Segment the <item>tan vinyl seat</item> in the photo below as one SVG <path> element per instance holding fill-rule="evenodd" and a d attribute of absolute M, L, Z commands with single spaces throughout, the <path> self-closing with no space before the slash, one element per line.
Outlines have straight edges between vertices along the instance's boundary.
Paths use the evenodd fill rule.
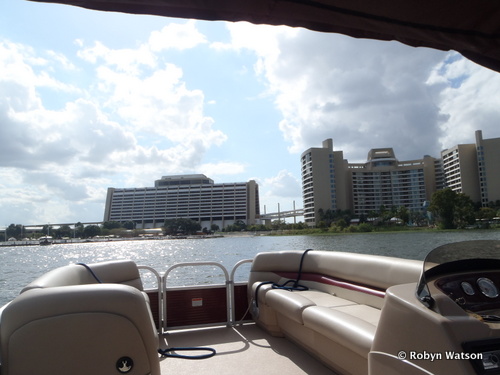
<path fill-rule="evenodd" d="M 0 357 L 2 364 L 2 375 L 64 374 L 79 375 L 105 375 L 122 373 L 132 375 L 159 375 L 158 338 L 150 311 L 143 293 L 133 286 L 116 284 L 90 284 L 43 288 L 35 288 L 24 292 L 6 306 L 1 315 L 0 336 Z"/>
<path fill-rule="evenodd" d="M 98 281 L 92 274 L 89 269 L 93 272 L 102 283 L 115 283 L 133 286 L 139 290 L 143 290 L 143 286 L 136 263 L 130 260 L 117 260 L 88 264 L 89 270 L 80 264 L 72 264 L 54 269 L 41 276 L 22 289 L 21 293 L 31 289 L 73 285 L 92 284 L 98 283 Z"/>

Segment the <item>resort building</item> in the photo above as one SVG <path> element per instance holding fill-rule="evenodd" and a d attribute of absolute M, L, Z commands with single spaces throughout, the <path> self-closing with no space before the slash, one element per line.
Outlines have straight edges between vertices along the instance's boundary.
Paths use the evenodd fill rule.
<path fill-rule="evenodd" d="M 439 175 L 440 164 L 434 157 L 426 156 L 421 160 L 403 161 L 398 161 L 392 148 L 373 149 L 369 151 L 366 163 L 349 164 L 343 157 L 342 151 L 333 151 L 333 142 L 330 138 L 323 142 L 323 148 L 310 148 L 301 155 L 304 214 L 305 222 L 313 227 L 320 219 L 320 210 L 351 210 L 355 216 L 367 215 L 371 212 L 378 212 L 381 207 L 404 206 L 411 211 L 420 211 L 424 203 L 429 200 L 436 189 L 436 175 Z"/>
<path fill-rule="evenodd" d="M 446 185 L 456 192 L 467 194 L 474 202 L 481 202 L 482 206 L 487 206 L 489 202 L 500 200 L 500 138 L 483 139 L 482 130 L 475 131 L 476 144 L 461 144 L 445 150 L 441 152 L 443 163 L 444 173 Z"/>
<path fill-rule="evenodd" d="M 436 190 L 435 171 L 436 165 L 435 158 L 426 155 L 423 159 L 408 161 L 397 161 L 392 147 L 383 149 L 372 149 L 368 154 L 367 162 L 362 164 L 348 164 L 351 178 L 353 199 L 352 210 L 355 216 L 366 215 L 372 212 L 379 212 L 382 205 L 388 208 L 405 206 L 409 211 L 416 212 L 421 211 L 425 201 L 429 201 Z"/>
<path fill-rule="evenodd" d="M 183 218 L 195 220 L 201 224 L 202 228 L 210 229 L 213 223 L 221 228 L 240 220 L 247 224 L 255 224 L 260 214 L 258 184 L 252 180 L 247 182 L 215 184 L 213 180 L 201 174 L 189 175 L 164 176 L 159 180 L 155 181 L 155 187 L 133 188 L 108 188 L 104 217 L 104 221 L 115 221 L 122 222 L 131 221 L 135 222 L 138 228 L 153 228 L 162 226 L 165 220 Z"/>
<path fill-rule="evenodd" d="M 305 222 L 312 226 L 319 222 L 319 210 L 351 210 L 355 216 L 366 215 L 373 211 L 377 212 L 382 207 L 403 206 L 412 211 L 420 211 L 425 203 L 431 200 L 432 195 L 435 191 L 448 187 L 457 192 L 466 194 L 475 202 L 479 202 L 485 207 L 490 202 L 500 201 L 500 138 L 484 139 L 479 129 L 475 134 L 476 144 L 462 144 L 454 146 L 441 152 L 441 160 L 427 155 L 421 159 L 408 161 L 398 161 L 392 148 L 373 149 L 369 151 L 366 163 L 353 164 L 343 159 L 343 151 L 333 151 L 333 141 L 329 139 L 325 140 L 321 148 L 310 148 L 301 155 L 302 184 Z"/>
<path fill-rule="evenodd" d="M 314 225 L 318 218 L 318 213 L 319 209 L 343 210 L 350 209 L 352 202 L 352 195 L 349 187 L 347 169 L 347 161 L 343 159 L 343 151 L 333 151 L 333 143 L 332 139 L 328 139 L 323 142 L 323 148 L 311 148 L 301 154 L 301 167 L 302 189 L 304 209 L 304 221 L 310 225 Z"/>

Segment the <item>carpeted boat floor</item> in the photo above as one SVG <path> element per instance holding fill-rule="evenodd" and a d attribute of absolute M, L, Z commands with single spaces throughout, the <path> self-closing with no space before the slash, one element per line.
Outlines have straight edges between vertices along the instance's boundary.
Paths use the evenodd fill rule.
<path fill-rule="evenodd" d="M 297 374 L 334 375 L 334 373 L 287 339 L 272 337 L 254 324 L 246 324 L 241 326 L 231 327 L 221 327 L 176 331 L 172 331 L 164 335 L 160 347 L 210 347 L 216 350 L 217 354 L 211 358 L 203 359 L 161 358 L 160 362 L 162 375 L 168 374 L 185 375 L 197 374 L 244 375 L 250 374 L 269 375 L 293 375 Z M 180 351 L 176 354 L 196 356 L 207 353 L 195 351 L 191 352 Z"/>

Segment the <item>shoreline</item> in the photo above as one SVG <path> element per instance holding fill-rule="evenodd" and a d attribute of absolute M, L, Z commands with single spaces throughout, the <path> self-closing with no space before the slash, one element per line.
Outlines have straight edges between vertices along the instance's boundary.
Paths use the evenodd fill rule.
<path fill-rule="evenodd" d="M 476 232 L 483 231 L 489 232 L 500 231 L 499 227 L 494 228 L 445 229 L 447 230 L 435 228 L 407 228 L 395 230 L 393 229 L 387 229 L 367 231 L 358 231 L 354 232 L 344 231 L 340 232 L 317 229 L 295 230 L 287 230 L 240 232 L 222 232 L 212 235 L 163 236 L 124 237 L 116 238 L 70 239 L 55 239 L 49 244 L 40 244 L 39 240 L 28 240 L 8 241 L 0 242 L 0 247 L 42 246 L 65 244 L 97 243 L 108 242 L 133 241 L 164 240 L 199 239 L 232 238 L 244 238 L 264 236 L 334 236 L 353 235 L 372 234 L 413 233 L 417 232 L 426 233 Z"/>

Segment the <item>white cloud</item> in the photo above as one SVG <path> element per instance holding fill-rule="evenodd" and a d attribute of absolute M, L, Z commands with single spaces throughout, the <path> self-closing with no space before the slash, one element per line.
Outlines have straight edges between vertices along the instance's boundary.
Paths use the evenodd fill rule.
<path fill-rule="evenodd" d="M 214 146 L 219 146 L 228 139 L 224 133 L 214 128 L 214 120 L 204 114 L 205 96 L 201 90 L 192 90 L 188 89 L 182 79 L 182 69 L 172 64 L 165 64 L 150 72 L 134 73 L 129 69 L 114 70 L 111 65 L 101 65 L 97 71 L 97 78 L 99 82 L 99 90 L 98 95 L 106 99 L 104 103 L 107 110 L 116 113 L 123 122 L 134 128 L 134 132 L 141 131 L 156 135 L 169 141 L 172 149 L 177 152 L 178 164 L 184 168 L 196 166 L 207 150 Z"/>
<path fill-rule="evenodd" d="M 205 163 L 200 165 L 198 169 L 202 173 L 211 178 L 215 180 L 220 176 L 224 176 L 240 174 L 245 172 L 245 165 L 239 162 L 220 162 L 218 163 Z"/>
<path fill-rule="evenodd" d="M 262 29 L 246 24 L 237 23 L 229 26 L 233 42 L 224 48 L 248 49 L 257 54 L 256 73 L 268 85 L 268 93 L 274 95 L 276 108 L 283 114 L 279 126 L 291 153 L 299 153 L 310 147 L 318 147 L 325 138 L 333 138 L 335 149 L 342 150 L 350 161 L 364 161 L 369 148 L 393 147 L 401 160 L 416 159 L 428 154 L 438 157 L 441 149 L 463 141 L 473 142 L 475 129 L 488 129 L 497 126 L 500 108 L 495 91 L 498 87 L 498 75 L 467 61 L 458 54 L 404 46 L 395 42 L 381 42 L 369 40 L 358 40 L 339 35 L 310 32 L 306 30 L 268 27 Z"/>
<path fill-rule="evenodd" d="M 204 114 L 205 99 L 202 90 L 189 90 L 183 80 L 183 70 L 175 65 L 158 59 L 158 53 L 167 48 L 192 48 L 205 40 L 197 30 L 193 21 L 183 25 L 169 26 L 151 35 L 150 42 L 128 49 L 114 49 L 98 42 L 87 48 L 81 40 L 75 44 L 79 49 L 78 56 L 94 68 L 94 72 L 82 69 L 66 56 L 54 51 L 42 51 L 6 41 L 0 42 L 0 139 L 9 141 L 0 150 L 0 166 L 7 175 L 17 177 L 8 179 L 0 203 L 2 214 L 0 220 L 24 223 L 73 220 L 78 214 L 92 216 L 75 218 L 83 221 L 101 219 L 107 186 L 121 187 L 150 185 L 163 174 L 193 173 L 200 165 L 206 152 L 211 148 L 221 145 L 227 138 L 225 134 L 214 128 L 214 120 Z M 243 167 L 238 162 L 203 165 L 209 171 L 241 171 Z M 48 100 L 41 88 L 51 90 L 61 105 L 56 109 L 47 109 Z M 78 89 L 58 77 L 67 77 L 64 71 L 72 71 L 71 80 L 87 84 Z"/>
<path fill-rule="evenodd" d="M 395 43 L 369 41 L 284 27 L 256 26 L 245 23 L 227 24 L 232 42 L 222 43 L 208 39 L 198 30 L 196 21 L 168 24 L 134 47 L 116 48 L 103 42 L 84 43 L 83 35 L 72 44 L 78 57 L 53 49 L 45 51 L 0 39 L 0 161 L 0 211 L 9 215 L 0 217 L 0 224 L 71 220 L 77 215 L 89 215 L 76 220 L 100 220 L 107 187 L 149 186 L 163 174 L 204 173 L 210 177 L 243 176 L 254 166 L 253 152 L 237 153 L 243 147 L 257 150 L 255 165 L 263 165 L 262 158 L 272 160 L 274 129 L 279 129 L 296 163 L 285 166 L 273 177 L 257 178 L 261 190 L 261 202 L 274 207 L 280 202 L 285 211 L 292 200 L 301 205 L 300 181 L 291 168 L 300 166 L 296 154 L 310 147 L 319 147 L 324 139 L 333 137 L 335 149 L 342 150 L 350 161 L 364 161 L 370 147 L 393 147 L 401 160 L 418 158 L 458 143 L 473 143 L 473 130 L 482 129 L 485 138 L 498 136 L 499 110 L 498 99 L 499 75 L 466 61 L 458 54 L 406 47 Z M 252 65 L 257 83 L 243 96 L 271 100 L 279 114 L 264 112 L 251 120 L 267 123 L 265 150 L 260 153 L 257 134 L 260 129 L 245 128 L 246 133 L 232 127 L 239 122 L 238 107 L 230 108 L 221 117 L 219 108 L 235 101 L 226 100 L 222 89 L 243 82 L 248 85 Z M 215 68 L 214 76 L 199 85 L 193 66 L 196 47 L 204 53 L 219 52 L 207 59 L 229 58 L 230 63 L 207 61 L 205 73 Z M 221 85 L 208 94 L 204 92 L 215 83 Z M 270 176 L 268 168 L 260 176 Z M 247 90 L 242 83 L 237 89 Z M 220 154 L 213 151 L 225 147 Z"/>
<path fill-rule="evenodd" d="M 205 36 L 196 29 L 196 21 L 190 20 L 183 24 L 175 23 L 170 23 L 159 31 L 153 31 L 150 36 L 149 43 L 152 51 L 159 52 L 166 49 L 176 49 L 181 50 L 194 48 L 200 44 L 207 43 Z"/>
<path fill-rule="evenodd" d="M 78 52 L 78 56 L 89 63 L 96 64 L 100 63 L 102 61 L 105 65 L 114 67 L 117 71 L 128 74 L 139 74 L 140 67 L 145 67 L 152 68 L 156 67 L 157 62 L 155 57 L 147 46 L 143 45 L 138 48 L 132 49 L 112 49 L 105 46 L 101 42 L 97 41 L 92 48 L 83 48 Z"/>
<path fill-rule="evenodd" d="M 280 170 L 277 175 L 269 178 L 265 178 L 262 183 L 267 189 L 268 194 L 272 196 L 287 198 L 291 198 L 296 197 L 301 195 L 301 184 L 299 180 L 290 172 L 285 170 Z"/>
<path fill-rule="evenodd" d="M 301 189 L 301 183 L 290 171 L 284 170 L 280 170 L 275 176 L 263 178 L 253 178 L 259 183 L 260 199 L 262 206 L 261 213 L 265 213 L 278 212 L 278 205 L 280 211 L 288 211 L 293 209 L 295 204 L 295 208 L 299 208 L 302 207 Z"/>
<path fill-rule="evenodd" d="M 500 101 L 498 95 L 498 89 L 500 85 L 500 75 L 464 59 L 450 61 L 440 67 L 439 77 L 449 84 L 440 92 L 440 111 L 449 118 L 443 126 L 444 131 L 440 141 L 444 149 L 459 144 L 475 142 L 474 130 L 483 130 L 483 138 L 494 138 L 500 136 L 498 132 L 500 121 Z"/>

